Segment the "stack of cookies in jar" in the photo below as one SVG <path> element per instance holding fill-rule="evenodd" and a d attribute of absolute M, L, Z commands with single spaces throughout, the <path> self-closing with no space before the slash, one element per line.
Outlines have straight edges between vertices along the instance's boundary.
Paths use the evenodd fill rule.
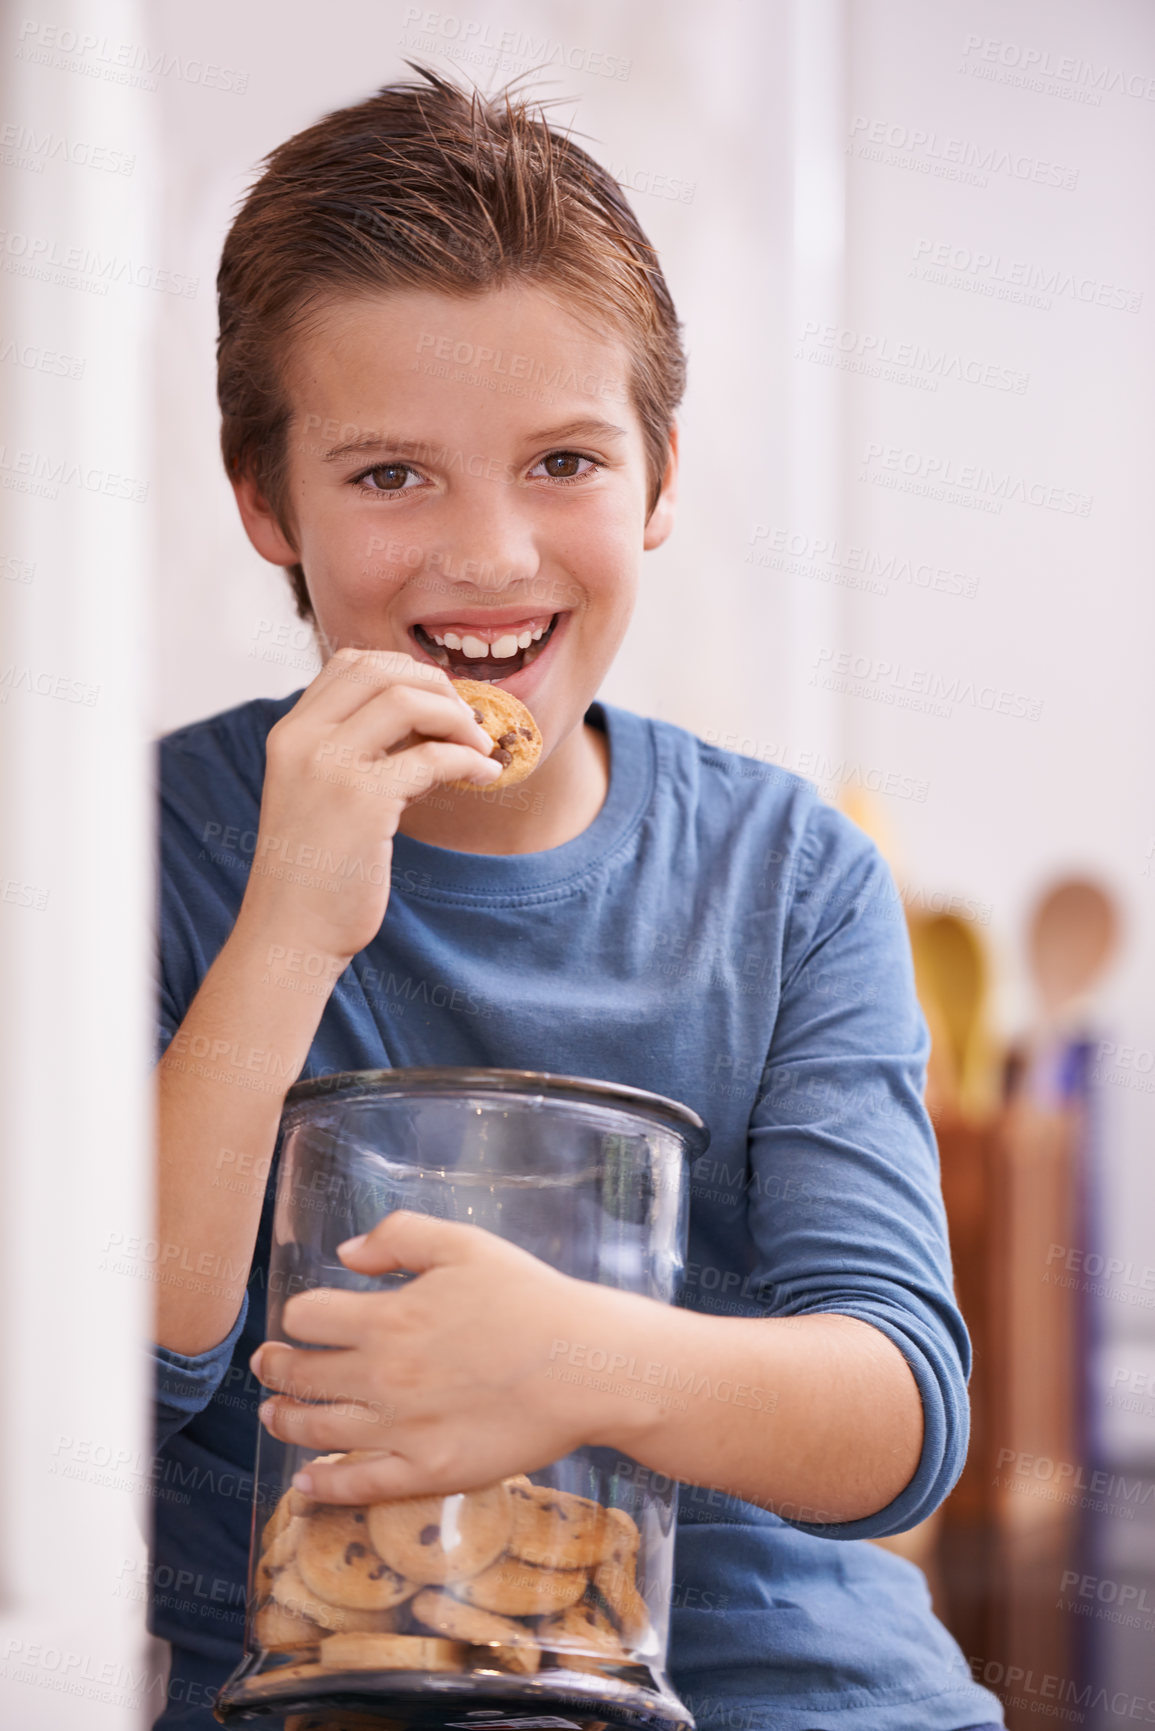
<path fill-rule="evenodd" d="M 326 1672 L 355 1670 L 424 1672 L 493 1670 L 529 1676 L 549 1666 L 606 1675 L 625 1663 L 650 1632 L 647 1611 L 637 1583 L 639 1528 L 627 1512 L 517 1476 L 452 1497 L 428 1496 L 356 1505 L 320 1504 L 293 1488 L 285 1493 L 264 1528 L 255 1576 L 255 1637 L 266 1654 L 285 1655 L 301 1679 Z M 280 1666 L 268 1679 L 284 1682 L 286 1669 Z"/>

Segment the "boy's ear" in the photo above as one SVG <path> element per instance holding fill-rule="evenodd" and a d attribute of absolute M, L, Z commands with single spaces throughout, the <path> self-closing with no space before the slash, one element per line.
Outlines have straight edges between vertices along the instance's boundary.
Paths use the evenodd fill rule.
<path fill-rule="evenodd" d="M 286 537 L 252 475 L 246 474 L 230 480 L 245 530 L 251 543 L 259 554 L 268 561 L 279 566 L 293 566 L 299 563 L 299 556 Z"/>
<path fill-rule="evenodd" d="M 678 454 L 678 424 L 672 421 L 669 434 L 669 453 L 659 496 L 645 525 L 643 540 L 644 550 L 650 550 L 661 545 L 668 536 L 673 526 L 677 492 Z"/>

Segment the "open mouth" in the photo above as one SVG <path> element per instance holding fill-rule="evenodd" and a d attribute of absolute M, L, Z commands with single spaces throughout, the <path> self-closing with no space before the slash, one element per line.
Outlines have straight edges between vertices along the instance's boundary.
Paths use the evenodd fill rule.
<path fill-rule="evenodd" d="M 548 616 L 537 616 L 511 625 L 491 626 L 411 626 L 411 635 L 426 654 L 452 676 L 484 681 L 496 681 L 508 678 L 530 665 L 543 652 L 562 616 L 561 612 Z"/>

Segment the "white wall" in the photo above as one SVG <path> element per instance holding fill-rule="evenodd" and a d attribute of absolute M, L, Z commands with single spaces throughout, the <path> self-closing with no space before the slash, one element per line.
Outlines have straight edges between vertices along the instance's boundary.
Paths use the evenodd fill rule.
<path fill-rule="evenodd" d="M 0 1723 L 27 1731 L 127 1731 L 163 1703 L 163 1657 L 149 1650 L 143 1609 L 150 1456 L 145 1340 L 151 1333 L 151 1291 L 141 1261 L 126 1275 L 119 1247 L 149 1237 L 152 899 L 150 748 L 146 709 L 151 588 L 149 373 L 152 299 L 129 279 L 153 254 L 151 217 L 160 162 L 151 109 L 117 83 L 87 75 L 64 49 L 40 59 L 23 10 L 0 14 L 0 108 L 7 146 L 0 157 L 0 899 Z M 134 0 L 108 0 L 102 26 L 113 40 L 140 42 L 143 25 Z M 57 44 L 93 31 L 86 8 L 64 0 L 50 14 Z"/>
<path fill-rule="evenodd" d="M 607 163 L 643 188 L 654 174 L 694 185 L 689 203 L 639 190 L 634 204 L 663 257 L 690 348 L 682 512 L 674 539 L 649 559 L 644 601 L 605 695 L 814 773 L 824 787 L 864 774 L 891 787 L 877 803 L 913 886 L 983 903 L 1003 978 L 1001 1007 L 1009 1024 L 1029 1011 L 1020 937 L 1029 900 L 1054 873 L 1078 867 L 1104 877 L 1124 904 L 1128 942 L 1105 999 L 1106 1028 L 1143 1065 L 1155 1063 L 1155 1011 L 1143 987 L 1155 964 L 1155 824 L 1145 746 L 1150 738 L 1152 286 L 1155 240 L 1143 197 L 1153 169 L 1155 17 L 1146 1 L 875 0 L 644 6 L 473 3 L 443 20 L 432 40 L 395 0 L 341 0 L 320 14 L 210 0 L 198 8 L 156 7 L 152 30 L 172 48 L 249 73 L 244 93 L 226 94 L 169 77 L 159 98 L 166 191 L 162 262 L 199 280 L 195 298 L 159 297 L 156 476 L 161 521 L 155 726 L 164 729 L 260 693 L 284 693 L 308 682 L 314 663 L 301 635 L 287 665 L 263 657 L 292 614 L 283 578 L 248 549 L 219 465 L 213 388 L 213 275 L 229 214 L 263 152 L 330 109 L 402 74 L 405 51 L 464 68 L 489 88 L 531 61 L 496 70 L 483 44 L 510 29 L 569 52 L 534 88 L 576 99 L 563 110 Z M 1150 1264 L 1152 1099 L 1116 1068 L 1104 1094 L 1110 1161 L 1104 1249 L 1141 1271 Z M 997 513 L 861 479 L 902 463 L 940 474 L 972 466 L 1032 490 L 1029 499 L 1090 498 L 1087 516 L 1005 497 Z M 1155 1346 L 1153 1316 L 1124 1282 L 1104 1307 L 1109 1367 L 1144 1363 Z M 1053 290 L 1047 308 L 1002 296 L 1003 277 L 1062 278 L 1143 295 L 1134 312 Z M 935 389 L 827 363 L 901 354 L 901 344 L 948 356 Z M 934 282 L 926 242 L 1002 261 Z M 839 543 L 835 563 L 818 549 L 773 565 L 775 536 Z M 846 257 L 817 190 L 840 198 L 838 155 L 846 177 Z M 938 683 L 948 714 L 899 707 L 897 695 Z M 895 576 L 852 589 L 855 562 L 895 555 Z M 1022 393 L 949 373 L 1026 376 Z M 1027 60 L 1050 80 L 1041 91 L 1008 81 Z M 590 69 L 596 54 L 630 61 L 624 80 Z M 1150 1425 L 1119 1445 L 1152 1450 Z M 454 58 L 468 29 L 473 59 Z"/>
<path fill-rule="evenodd" d="M 1103 1371 L 1146 1366 L 1155 1347 L 1152 1141 L 1155 1097 L 1125 1084 L 1155 1086 L 1155 1008 L 1149 986 L 1155 956 L 1150 657 L 1155 609 L 1151 552 L 1154 235 L 1146 193 L 1155 163 L 1155 12 L 1141 0 L 1094 5 L 1035 0 L 1009 8 L 995 0 L 863 0 L 854 6 L 849 119 L 848 359 L 871 337 L 957 356 L 979 378 L 1027 377 L 1023 392 L 943 377 L 934 391 L 883 376 L 844 373 L 849 414 L 844 486 L 849 541 L 930 563 L 974 581 L 971 598 L 892 582 L 888 594 L 848 593 L 845 648 L 902 669 L 844 693 L 844 735 L 850 755 L 927 781 L 926 803 L 891 799 L 888 812 L 915 881 L 990 904 L 992 935 L 1014 989 L 1003 994 L 1008 1015 L 1024 1013 L 1021 936 L 1030 899 L 1059 871 L 1087 871 L 1115 889 L 1128 924 L 1124 954 L 1103 998 L 1104 1032 L 1136 1050 L 1130 1069 L 1108 1065 L 1102 1144 L 1111 1157 L 1100 1251 L 1128 1265 L 1099 1309 L 1106 1342 Z M 983 469 L 1051 505 L 991 494 L 998 514 L 979 509 L 977 492 L 956 485 L 959 502 L 889 489 L 863 476 L 925 482 L 934 461 Z M 973 689 L 943 717 L 877 701 L 883 691 L 917 687 L 920 672 Z M 1116 1426 L 1119 1451 L 1155 1455 L 1155 1423 Z M 925 243 L 942 244 L 959 267 L 937 281 L 926 272 L 939 254 Z M 1045 82 L 1041 91 L 1009 81 L 1026 73 Z M 868 452 L 896 448 L 896 469 Z M 997 690 L 1009 713 L 982 710 Z M 1088 513 L 1053 508 L 1078 496 Z"/>

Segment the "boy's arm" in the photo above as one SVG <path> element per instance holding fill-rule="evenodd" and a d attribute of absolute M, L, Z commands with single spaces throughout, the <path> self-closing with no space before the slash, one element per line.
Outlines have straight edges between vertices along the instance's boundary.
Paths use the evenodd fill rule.
<path fill-rule="evenodd" d="M 623 1305 L 609 1308 L 608 1322 L 617 1310 L 617 1351 L 633 1349 L 634 1362 L 651 1367 L 655 1384 L 684 1391 L 664 1407 L 628 1397 L 607 1413 L 592 1440 L 616 1447 L 652 1471 L 683 1482 L 716 1488 L 724 1497 L 763 1506 L 798 1524 L 838 1525 L 867 1521 L 896 1502 L 915 1477 L 924 1445 L 924 1420 L 919 1388 L 904 1355 L 883 1333 L 845 1314 L 818 1314 L 768 1319 L 705 1315 L 680 1309 L 649 1318 Z M 601 1305 L 593 1300 L 590 1319 L 596 1326 Z"/>
<path fill-rule="evenodd" d="M 879 853 L 845 817 L 816 804 L 803 839 L 783 954 L 780 1008 L 751 1123 L 747 1229 L 757 1256 L 744 1287 L 763 1303 L 765 1321 L 689 1315 L 690 1329 L 708 1328 L 722 1353 L 748 1335 L 755 1341 L 750 1362 L 777 1400 L 763 1433 L 762 1471 L 768 1483 L 788 1473 L 787 1495 L 753 1496 L 795 1523 L 841 1537 L 876 1536 L 913 1526 L 943 1500 L 961 1469 L 967 1445 L 969 1342 L 953 1296 L 951 1262 L 934 1135 L 921 1095 L 929 1041 L 915 993 L 903 905 Z M 752 1469 L 758 1452 L 749 1424 L 719 1409 L 715 1419 L 719 1457 Z M 720 1475 L 704 1481 L 742 1495 L 741 1478 Z"/>
<path fill-rule="evenodd" d="M 158 1238 L 157 1342 L 174 1354 L 194 1356 L 207 1352 L 232 1330 L 244 1296 L 285 1094 L 304 1066 L 332 986 L 346 964 L 338 957 L 324 958 L 323 991 L 311 996 L 292 989 L 298 982 L 277 958 L 298 947 L 295 933 L 263 920 L 261 909 L 247 901 L 157 1068 Z"/>
<path fill-rule="evenodd" d="M 395 653 L 338 651 L 267 737 L 264 785 L 254 861 L 238 918 L 159 1064 L 157 1201 L 158 1275 L 156 1342 L 170 1353 L 194 1358 L 214 1348 L 233 1329 L 243 1300 L 285 1094 L 305 1063 L 331 988 L 350 961 L 378 933 L 387 908 L 393 836 L 406 804 L 441 782 L 462 778 L 487 785 L 501 773 L 489 740 L 440 668 Z M 291 950 L 309 954 L 317 995 L 296 991 L 280 960 Z M 298 862 L 356 858 L 363 871 L 334 877 Z"/>
<path fill-rule="evenodd" d="M 702 1470 L 705 1414 L 713 1406 L 716 1469 L 701 1481 L 774 1508 L 785 1518 L 833 1537 L 870 1537 L 903 1530 L 927 1516 L 950 1491 L 966 1457 L 970 1344 L 954 1299 L 950 1252 L 934 1134 L 921 1096 L 929 1041 L 915 992 L 903 904 L 878 850 L 846 819 L 825 805 L 815 805 L 803 841 L 783 954 L 780 1008 L 751 1123 L 747 1229 L 757 1257 L 744 1286 L 763 1305 L 765 1320 L 686 1315 L 684 1339 L 697 1366 L 710 1339 L 729 1370 L 748 1343 L 749 1382 L 756 1370 L 775 1406 L 755 1421 L 713 1398 L 645 1441 L 646 1454 L 683 1453 L 683 1465 Z M 769 1496 L 742 1490 L 760 1474 Z"/>

